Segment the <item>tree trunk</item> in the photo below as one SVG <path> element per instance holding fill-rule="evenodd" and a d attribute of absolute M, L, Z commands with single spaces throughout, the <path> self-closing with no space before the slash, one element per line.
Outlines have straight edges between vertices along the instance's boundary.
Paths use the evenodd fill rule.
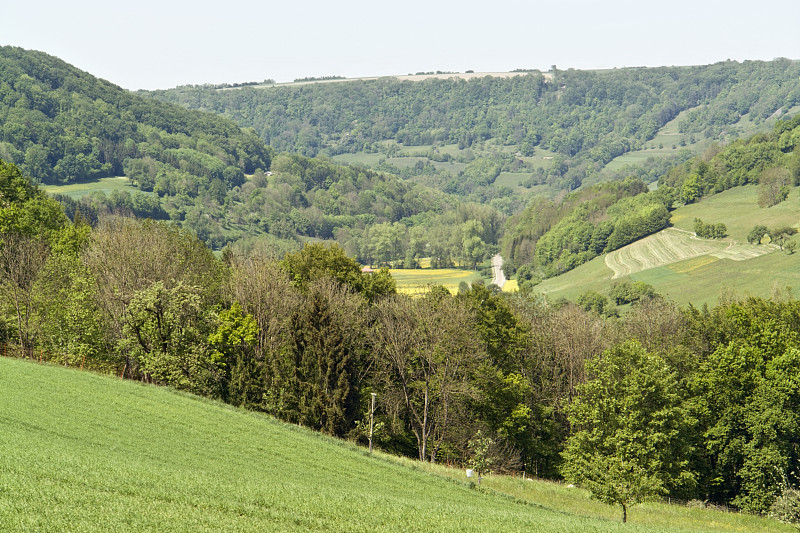
<path fill-rule="evenodd" d="M 626 523 L 627 519 L 627 508 L 625 504 L 623 502 L 622 506 L 623 510 L 622 522 L 625 523 Z"/>

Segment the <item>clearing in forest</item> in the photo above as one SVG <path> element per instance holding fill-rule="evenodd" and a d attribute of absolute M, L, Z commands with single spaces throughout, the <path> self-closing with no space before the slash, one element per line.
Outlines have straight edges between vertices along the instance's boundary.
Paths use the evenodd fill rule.
<path fill-rule="evenodd" d="M 778 249 L 774 245 L 754 245 L 746 243 L 738 243 L 732 240 L 714 240 L 698 238 L 694 233 L 674 228 L 669 228 L 607 254 L 604 263 L 614 272 L 613 279 L 645 270 L 705 255 L 741 261 L 769 253 Z"/>

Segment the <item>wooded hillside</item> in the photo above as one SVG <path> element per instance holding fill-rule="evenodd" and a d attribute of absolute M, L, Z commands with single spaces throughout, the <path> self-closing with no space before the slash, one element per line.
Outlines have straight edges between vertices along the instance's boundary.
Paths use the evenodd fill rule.
<path fill-rule="evenodd" d="M 728 61 L 706 66 L 614 69 L 605 71 L 555 70 L 549 80 L 537 72 L 508 78 L 452 79 L 431 79 L 420 82 L 400 81 L 393 78 L 325 84 L 221 90 L 210 86 L 190 86 L 148 93 L 155 98 L 222 114 L 247 127 L 252 127 L 273 148 L 308 155 L 382 151 L 391 156 L 392 147 L 381 143 L 389 140 L 408 146 L 432 146 L 431 161 L 493 157 L 477 146 L 487 141 L 527 157 L 542 149 L 556 157 L 555 163 L 534 179 L 561 188 L 574 189 L 615 157 L 643 147 L 657 131 L 683 111 L 691 110 L 680 123 L 680 131 L 696 139 L 728 140 L 770 117 L 782 114 L 800 103 L 800 63 L 779 59 L 771 62 L 749 61 L 742 63 Z M 435 149 L 444 145 L 457 145 L 459 149 L 476 149 L 456 155 Z"/>
<path fill-rule="evenodd" d="M 39 183 L 64 183 L 106 176 L 128 175 L 147 191 L 179 191 L 192 195 L 219 182 L 227 188 L 242 184 L 245 173 L 269 168 L 272 153 L 254 133 L 242 131 L 233 121 L 211 114 L 189 111 L 182 107 L 143 98 L 103 80 L 97 78 L 45 53 L 7 46 L 0 48 L 0 157 L 19 166 Z"/>

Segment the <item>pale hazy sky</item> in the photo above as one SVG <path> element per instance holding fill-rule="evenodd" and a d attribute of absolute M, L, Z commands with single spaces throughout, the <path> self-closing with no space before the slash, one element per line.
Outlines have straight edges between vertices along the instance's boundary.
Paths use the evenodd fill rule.
<path fill-rule="evenodd" d="M 270 78 L 280 82 L 308 76 L 347 76 L 400 75 L 422 71 L 506 71 L 521 67 L 547 70 L 554 64 L 563 69 L 706 64 L 723 60 L 772 59 L 776 57 L 800 58 L 800 0 L 725 1 L 679 0 L 656 2 L 625 0 L 592 1 L 580 0 L 519 1 L 507 0 L 444 2 L 434 0 L 374 1 L 260 0 L 195 1 L 141 0 L 136 2 L 105 0 L 2 0 L 0 44 L 45 51 L 93 74 L 129 89 L 168 88 L 184 84 L 259 81 Z"/>

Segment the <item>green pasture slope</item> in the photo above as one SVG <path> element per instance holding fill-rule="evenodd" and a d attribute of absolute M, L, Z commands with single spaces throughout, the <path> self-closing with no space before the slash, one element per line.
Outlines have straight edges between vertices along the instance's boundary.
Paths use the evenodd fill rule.
<path fill-rule="evenodd" d="M 122 176 L 118 177 L 109 177 L 83 181 L 64 185 L 43 185 L 41 189 L 50 194 L 61 194 L 76 199 L 89 195 L 94 192 L 102 192 L 108 195 L 115 190 L 126 190 L 130 192 L 138 191 L 139 189 L 133 186 L 127 177 Z"/>
<path fill-rule="evenodd" d="M 800 253 L 790 254 L 771 248 L 771 252 L 745 260 L 733 260 L 721 254 L 697 256 L 673 263 L 658 265 L 612 281 L 613 271 L 606 266 L 604 255 L 562 275 L 549 279 L 536 286 L 535 290 L 554 299 L 562 297 L 573 301 L 588 289 L 607 294 L 613 281 L 643 281 L 652 285 L 658 291 L 681 305 L 692 304 L 696 306 L 717 304 L 722 295 L 770 297 L 777 291 L 793 288 L 797 296 L 800 289 Z M 695 217 L 707 223 L 723 223 L 728 227 L 729 238 L 718 242 L 721 247 L 734 241 L 747 248 L 747 234 L 755 225 L 800 227 L 800 188 L 792 188 L 787 200 L 771 208 L 758 208 L 758 186 L 750 185 L 731 189 L 675 210 L 670 221 L 675 228 L 692 232 Z M 794 240 L 800 242 L 800 236 L 794 236 Z M 699 247 L 703 242 L 695 241 Z"/>
<path fill-rule="evenodd" d="M 361 448 L 256 414 L 170 390 L 33 362 L 0 358 L 0 531 L 394 531 L 659 532 L 702 531 L 792 531 L 775 522 L 755 517 L 661 505 L 634 506 L 628 525 L 619 524 L 618 510 L 589 501 L 585 492 L 552 484 L 489 476 L 478 491 L 465 483 L 459 470 L 443 476 L 444 469 L 377 453 L 371 457 Z"/>

